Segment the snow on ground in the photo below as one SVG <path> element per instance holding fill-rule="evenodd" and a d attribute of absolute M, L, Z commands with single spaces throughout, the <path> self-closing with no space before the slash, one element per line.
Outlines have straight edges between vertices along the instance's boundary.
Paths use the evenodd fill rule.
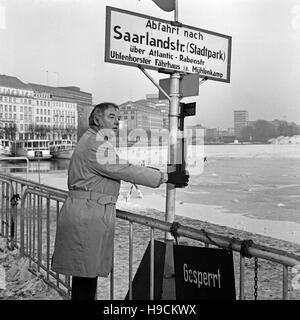
<path fill-rule="evenodd" d="M 0 238 L 0 299 L 15 300 L 62 300 L 61 296 L 56 291 L 50 287 L 41 279 L 32 274 L 29 270 L 29 259 L 20 257 L 18 248 L 12 251 L 7 249 L 5 238 Z"/>

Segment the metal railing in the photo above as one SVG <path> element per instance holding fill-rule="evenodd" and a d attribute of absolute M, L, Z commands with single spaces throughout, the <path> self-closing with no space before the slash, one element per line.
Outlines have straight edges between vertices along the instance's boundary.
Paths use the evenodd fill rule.
<path fill-rule="evenodd" d="M 57 220 L 61 206 L 68 195 L 66 191 L 29 181 L 9 175 L 0 174 L 1 195 L 0 200 L 1 236 L 6 237 L 10 245 L 18 246 L 22 255 L 29 258 L 31 271 L 39 275 L 50 285 L 66 298 L 70 297 L 71 281 L 70 276 L 63 276 L 52 271 L 50 266 Z M 177 236 L 186 238 L 190 240 L 199 242 L 206 247 L 213 246 L 230 249 L 239 254 L 239 300 L 245 299 L 245 293 L 247 258 L 255 257 L 255 285 L 257 290 L 258 281 L 257 277 L 258 259 L 262 259 L 282 266 L 282 299 L 288 299 L 289 285 L 289 269 L 300 265 L 300 257 L 272 247 L 260 245 L 236 238 L 218 234 L 201 229 L 181 225 L 176 231 Z M 117 218 L 129 222 L 128 263 L 128 281 L 129 299 L 132 298 L 133 264 L 133 224 L 149 228 L 150 234 L 150 291 L 149 295 L 150 299 L 154 299 L 154 231 L 169 232 L 173 224 L 157 219 L 117 209 Z M 110 278 L 110 298 L 114 300 L 114 279 L 115 271 L 113 266 Z M 10 201 L 18 191 L 21 198 L 21 206 L 12 205 Z M 257 299 L 256 291 L 253 298 Z"/>

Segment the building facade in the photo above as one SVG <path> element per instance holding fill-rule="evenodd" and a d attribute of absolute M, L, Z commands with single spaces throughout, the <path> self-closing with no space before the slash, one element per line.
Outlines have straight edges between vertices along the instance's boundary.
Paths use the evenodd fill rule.
<path fill-rule="evenodd" d="M 130 131 L 134 129 L 142 129 L 146 130 L 157 129 L 163 129 L 163 117 L 161 111 L 149 105 L 149 103 L 145 100 L 139 100 L 135 102 L 129 101 L 120 105 L 120 118 L 121 126 L 127 126 L 127 130 Z"/>
<path fill-rule="evenodd" d="M 88 125 L 88 115 L 92 108 L 92 94 L 83 92 L 77 87 L 53 87 L 30 83 L 26 84 L 15 77 L 4 75 L 0 75 L 0 137 L 13 140 L 42 139 L 70 139 L 76 142 Z"/>
<path fill-rule="evenodd" d="M 159 100 L 159 95 L 157 94 L 147 94 L 146 97 L 147 104 L 152 107 L 155 108 L 160 111 L 163 119 L 163 128 L 168 129 L 169 127 L 169 101 L 167 100 Z"/>
<path fill-rule="evenodd" d="M 12 77 L 4 75 L 0 75 L 0 136 L 13 140 L 18 138 L 30 130 L 30 126 L 34 123 L 34 92 L 29 86 L 15 77 Z"/>
<path fill-rule="evenodd" d="M 244 110 L 235 110 L 234 113 L 234 134 L 236 138 L 241 138 L 242 133 L 242 129 L 248 125 L 249 120 L 249 116 L 248 111 Z"/>
<path fill-rule="evenodd" d="M 77 141 L 78 120 L 77 101 L 74 101 L 70 95 L 59 88 L 53 87 L 30 83 L 30 85 L 34 92 L 36 108 L 35 109 L 35 128 L 36 138 L 45 138 L 50 140 L 69 139 L 73 141 Z"/>

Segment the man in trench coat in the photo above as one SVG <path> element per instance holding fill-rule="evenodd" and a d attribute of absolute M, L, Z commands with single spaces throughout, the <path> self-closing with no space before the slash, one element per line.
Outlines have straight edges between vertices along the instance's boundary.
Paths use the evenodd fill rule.
<path fill-rule="evenodd" d="M 174 172 L 167 174 L 153 168 L 133 165 L 125 162 L 120 163 L 112 145 L 107 140 L 106 134 L 108 130 L 117 134 L 119 122 L 119 107 L 112 103 L 102 103 L 95 106 L 89 118 L 89 128 L 83 135 L 79 141 L 71 159 L 68 171 L 68 184 L 69 194 L 60 212 L 57 224 L 54 253 L 52 259 L 52 270 L 61 274 L 72 276 L 72 300 L 91 300 L 95 298 L 97 283 L 97 277 L 107 277 L 112 269 L 112 261 L 115 225 L 116 211 L 115 204 L 120 191 L 120 180 L 155 188 L 166 182 L 187 186 L 189 177 L 186 173 Z"/>

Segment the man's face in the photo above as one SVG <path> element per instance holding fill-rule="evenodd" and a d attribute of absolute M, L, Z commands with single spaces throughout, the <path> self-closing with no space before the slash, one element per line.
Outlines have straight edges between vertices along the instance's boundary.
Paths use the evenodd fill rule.
<path fill-rule="evenodd" d="M 106 129 L 111 129 L 115 132 L 117 132 L 119 128 L 119 110 L 114 108 L 115 107 L 109 107 L 109 108 L 105 110 L 102 116 L 99 116 L 97 117 L 99 121 L 100 127 Z"/>

